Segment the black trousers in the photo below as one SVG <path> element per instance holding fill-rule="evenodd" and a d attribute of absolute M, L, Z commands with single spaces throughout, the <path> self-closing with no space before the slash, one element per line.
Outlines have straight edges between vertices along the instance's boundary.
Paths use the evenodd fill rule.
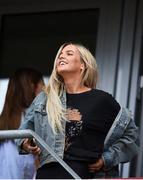
<path fill-rule="evenodd" d="M 47 164 L 46 164 L 42 166 L 42 167 L 37 170 L 36 180 L 37 179 L 75 179 L 57 162 L 52 162 Z M 85 162 L 68 160 L 69 161 L 65 161 L 79 176 L 80 178 L 85 179 L 90 179 L 90 173 L 88 169 L 88 163 Z"/>

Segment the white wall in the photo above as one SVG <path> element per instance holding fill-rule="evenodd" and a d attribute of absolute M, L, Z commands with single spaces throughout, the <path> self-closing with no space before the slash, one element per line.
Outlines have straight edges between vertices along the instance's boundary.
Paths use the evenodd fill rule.
<path fill-rule="evenodd" d="M 1 112 L 4 104 L 5 98 L 5 97 L 7 89 L 8 81 L 10 80 L 6 79 L 1 79 L 0 82 L 0 114 Z"/>

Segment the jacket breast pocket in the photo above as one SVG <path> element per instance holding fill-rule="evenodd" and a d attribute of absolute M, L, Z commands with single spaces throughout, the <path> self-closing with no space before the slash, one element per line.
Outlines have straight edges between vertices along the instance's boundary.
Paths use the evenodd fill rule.
<path fill-rule="evenodd" d="M 36 107 L 35 110 L 35 114 L 36 118 L 34 119 L 38 122 L 35 124 L 39 124 L 40 127 L 46 127 L 48 122 L 47 112 L 46 111 L 45 107 L 41 105 L 41 106 Z"/>
<path fill-rule="evenodd" d="M 107 144 L 106 145 L 107 147 L 112 145 L 114 143 L 119 139 L 121 138 L 124 132 L 124 127 L 122 125 L 118 124 L 117 124 L 113 131 L 112 132 L 112 133 L 109 139 Z"/>
<path fill-rule="evenodd" d="M 123 134 L 125 129 L 123 125 L 124 124 L 119 123 L 121 124 L 116 125 L 115 129 L 114 129 L 113 133 L 116 138 L 120 138 Z"/>

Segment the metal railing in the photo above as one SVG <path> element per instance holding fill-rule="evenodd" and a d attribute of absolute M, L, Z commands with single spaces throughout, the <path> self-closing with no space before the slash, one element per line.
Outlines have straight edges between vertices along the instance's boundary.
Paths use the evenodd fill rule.
<path fill-rule="evenodd" d="M 35 138 L 41 146 L 43 146 L 55 159 L 55 160 L 61 164 L 67 172 L 69 172 L 74 179 L 81 179 L 70 167 L 70 166 L 65 163 L 49 146 L 50 145 L 46 144 L 44 140 L 38 135 L 33 131 L 31 130 L 1 130 L 0 133 L 0 139 L 14 139 L 31 138 Z"/>

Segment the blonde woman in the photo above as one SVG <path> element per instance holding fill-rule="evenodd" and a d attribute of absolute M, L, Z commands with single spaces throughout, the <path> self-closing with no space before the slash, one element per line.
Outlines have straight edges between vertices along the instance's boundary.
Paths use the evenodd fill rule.
<path fill-rule="evenodd" d="M 121 162 L 129 162 L 137 152 L 137 147 L 135 143 L 137 136 L 137 128 L 128 110 L 121 107 L 117 101 L 108 93 L 98 89 L 96 89 L 97 75 L 98 77 L 96 60 L 95 59 L 88 49 L 81 45 L 72 43 L 66 43 L 61 46 L 56 56 L 52 73 L 47 86 L 45 90 L 37 96 L 30 107 L 20 128 L 21 129 L 31 129 L 37 132 L 57 154 L 82 178 L 87 178 L 106 177 L 118 177 L 118 164 Z M 35 154 L 39 154 L 40 162 L 40 166 L 37 172 L 36 178 L 39 179 L 67 179 L 72 178 L 57 161 L 56 163 L 54 158 L 40 146 L 32 147 L 27 140 L 19 140 L 18 142 L 19 148 L 21 148 L 28 152 L 31 152 Z"/>

